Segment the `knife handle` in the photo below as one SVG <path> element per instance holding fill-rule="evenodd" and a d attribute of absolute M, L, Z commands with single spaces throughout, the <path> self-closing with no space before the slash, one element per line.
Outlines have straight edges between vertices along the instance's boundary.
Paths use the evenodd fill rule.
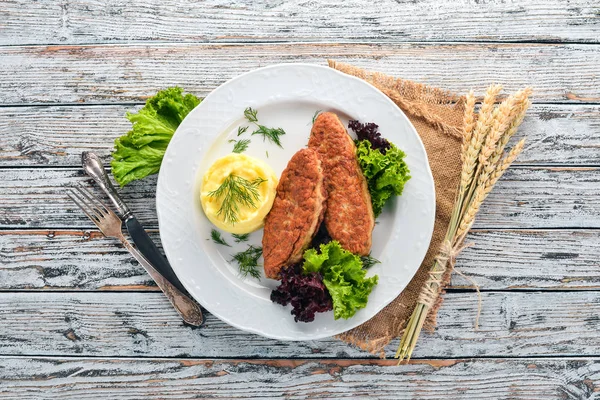
<path fill-rule="evenodd" d="M 185 295 L 161 275 L 143 255 L 127 241 L 125 237 L 121 234 L 119 238 L 121 242 L 125 247 L 146 270 L 166 296 L 175 309 L 186 323 L 193 326 L 198 326 L 202 325 L 204 321 L 201 308 L 194 300 Z"/>
<path fill-rule="evenodd" d="M 94 152 L 82 152 L 82 165 L 84 170 L 98 185 L 108 197 L 116 209 L 121 218 L 124 220 L 130 215 L 130 211 L 126 204 L 121 200 L 113 186 L 105 170 L 101 159 Z"/>

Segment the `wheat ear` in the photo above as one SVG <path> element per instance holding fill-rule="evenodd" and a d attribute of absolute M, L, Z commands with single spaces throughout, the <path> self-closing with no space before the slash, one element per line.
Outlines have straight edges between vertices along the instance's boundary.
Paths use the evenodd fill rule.
<path fill-rule="evenodd" d="M 502 161 L 491 174 L 486 184 L 478 186 L 476 191 L 470 204 L 466 211 L 457 231 L 457 237 L 460 237 L 468 231 L 471 227 L 482 203 L 489 194 L 496 183 L 508 168 L 522 151 L 524 147 L 525 139 L 523 139 L 516 144 Z"/>
<path fill-rule="evenodd" d="M 513 115 L 513 108 L 515 100 L 515 96 L 510 96 L 497 107 L 494 111 L 494 118 L 490 132 L 486 137 L 484 144 L 479 155 L 479 159 L 478 172 L 480 172 L 478 178 L 478 186 L 485 184 L 496 165 L 490 162 L 490 158 L 497 148 L 498 143 L 511 122 L 511 118 Z"/>
<path fill-rule="evenodd" d="M 495 100 L 501 89 L 501 85 L 492 85 L 487 89 L 472 136 L 464 157 L 463 168 L 461 174 L 460 195 L 464 193 L 471 182 L 473 177 L 473 173 L 479 154 L 487 133 L 493 120 L 493 111 Z"/>
<path fill-rule="evenodd" d="M 514 111 L 514 116 L 505 133 L 503 134 L 495 151 L 490 159 L 490 163 L 493 165 L 497 164 L 504 151 L 504 150 L 510 139 L 516 132 L 523 120 L 527 110 L 531 104 L 528 98 L 532 92 L 532 88 L 526 88 L 526 89 L 519 91 L 515 94 Z"/>
<path fill-rule="evenodd" d="M 466 96 L 465 106 L 464 121 L 464 132 L 462 146 L 461 157 L 464 161 L 466 150 L 470 142 L 472 135 L 473 130 L 475 126 L 475 95 L 472 89 Z"/>

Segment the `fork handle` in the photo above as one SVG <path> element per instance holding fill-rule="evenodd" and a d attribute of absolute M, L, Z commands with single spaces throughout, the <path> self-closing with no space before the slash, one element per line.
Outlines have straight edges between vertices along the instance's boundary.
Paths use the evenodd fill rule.
<path fill-rule="evenodd" d="M 163 292 L 169 300 L 175 309 L 186 323 L 193 326 L 201 326 L 204 320 L 200 306 L 194 301 L 180 291 L 160 274 L 144 256 L 135 248 L 131 244 L 122 234 L 119 238 L 124 246 L 145 269 Z"/>

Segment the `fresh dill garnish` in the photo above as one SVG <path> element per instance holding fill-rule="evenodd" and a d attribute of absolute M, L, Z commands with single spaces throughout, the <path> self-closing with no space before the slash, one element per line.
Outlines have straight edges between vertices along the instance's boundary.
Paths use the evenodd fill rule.
<path fill-rule="evenodd" d="M 237 136 L 239 136 L 246 132 L 248 128 L 247 126 L 243 127 L 239 126 L 241 127 L 238 127 Z"/>
<path fill-rule="evenodd" d="M 315 121 L 318 116 L 322 111 L 323 110 L 317 110 L 313 116 L 312 121 L 312 122 L 314 125 Z"/>
<path fill-rule="evenodd" d="M 256 247 L 252 245 L 249 245 L 248 249 L 244 251 L 234 254 L 232 260 L 237 262 L 240 274 L 243 278 L 249 275 L 255 278 L 259 279 L 261 275 L 259 269 L 258 260 L 262 254 L 262 247 Z"/>
<path fill-rule="evenodd" d="M 268 157 L 269 159 L 269 155 L 268 151 L 265 151 L 267 159 Z"/>
<path fill-rule="evenodd" d="M 257 111 L 250 107 L 245 109 L 244 114 L 245 118 L 250 122 L 255 124 L 258 128 L 250 135 L 255 135 L 259 134 L 263 136 L 263 140 L 267 139 L 282 148 L 279 136 L 284 135 L 285 131 L 281 128 L 270 128 L 263 125 L 258 124 Z M 238 127 L 238 137 L 241 133 Z"/>
<path fill-rule="evenodd" d="M 279 136 L 284 135 L 285 131 L 281 128 L 269 128 L 262 125 L 257 125 L 258 129 L 253 132 L 252 135 L 259 134 L 263 136 L 263 140 L 267 139 L 282 148 Z"/>
<path fill-rule="evenodd" d="M 250 140 L 248 139 L 241 139 L 243 140 L 235 141 L 235 143 L 232 152 L 235 153 L 241 153 L 247 150 Z"/>
<path fill-rule="evenodd" d="M 242 177 L 230 174 L 217 189 L 208 193 L 208 197 L 214 197 L 217 199 L 222 199 L 221 206 L 216 214 L 218 216 L 223 215 L 224 222 L 234 225 L 238 220 L 238 214 L 240 205 L 250 208 L 257 208 L 256 203 L 259 199 L 260 195 L 257 188 L 261 184 L 267 180 L 260 177 L 250 181 Z"/>
<path fill-rule="evenodd" d="M 381 263 L 381 262 L 373 257 L 369 254 L 369 255 L 360 257 L 363 264 L 363 268 L 368 269 L 375 265 L 376 264 Z"/>
<path fill-rule="evenodd" d="M 225 240 L 221 235 L 221 233 L 215 229 L 213 228 L 211 231 L 211 237 L 213 241 L 214 242 L 218 244 L 226 246 L 231 247 Z"/>
<path fill-rule="evenodd" d="M 234 234 L 236 233 L 232 234 L 232 235 L 236 243 L 238 243 L 249 240 L 248 239 L 250 234 L 249 233 L 241 234 Z"/>
<path fill-rule="evenodd" d="M 257 121 L 258 123 L 257 115 L 257 111 L 250 107 L 249 107 L 245 109 L 244 114 L 245 118 L 250 122 L 256 123 Z"/>

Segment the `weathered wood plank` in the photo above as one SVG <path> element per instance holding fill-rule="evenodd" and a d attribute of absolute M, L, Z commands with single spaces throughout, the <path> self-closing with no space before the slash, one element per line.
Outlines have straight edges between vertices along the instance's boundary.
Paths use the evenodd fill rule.
<path fill-rule="evenodd" d="M 600 219 L 592 221 L 591 216 L 598 215 L 600 210 L 594 199 L 600 196 L 600 168 L 566 168 L 556 167 L 554 168 L 514 168 L 507 171 L 482 206 L 474 227 L 505 228 L 519 227 L 523 228 L 538 227 L 551 228 L 574 227 L 599 227 Z"/>
<path fill-rule="evenodd" d="M 351 40 L 397 41 L 516 40 L 597 42 L 600 35 L 598 7 L 593 0 L 570 1 L 567 5 L 559 1 L 504 2 L 499 0 L 459 3 L 449 0 L 423 0 L 410 2 L 386 0 L 377 2 L 377 7 L 367 0 L 308 2 L 293 0 L 245 3 L 216 0 L 191 3 L 183 0 L 171 1 L 168 6 L 158 7 L 150 0 L 136 0 L 118 4 L 104 0 L 91 1 L 37 2 L 19 0 L 4 3 L 3 13 L 4 24 L 0 33 L 0 44 L 95 43 L 138 41 L 206 41 L 223 42 Z"/>
<path fill-rule="evenodd" d="M 118 360 L 73 358 L 66 359 L 37 357 L 29 359 L 5 357 L 0 359 L 0 377 L 3 381 L 0 391 L 0 398 L 39 399 L 104 399 L 108 398 L 131 399 L 186 399 L 203 397 L 218 398 L 271 398 L 304 399 L 308 398 L 451 399 L 592 399 L 600 388 L 600 362 L 597 358 L 537 359 L 507 359 L 413 360 L 408 364 L 397 366 L 393 360 L 210 360 L 156 359 Z"/>
<path fill-rule="evenodd" d="M 110 239 L 105 239 L 97 230 L 35 230 L 13 231 L 0 231 L 0 290 L 28 289 L 33 290 L 158 290 L 146 273 L 119 244 Z M 600 254 L 600 230 L 552 230 L 534 231 L 518 230 L 514 231 L 500 230 L 487 231 L 475 230 L 466 240 L 475 244 L 463 251 L 457 261 L 457 269 L 474 279 L 482 289 L 489 290 L 520 288 L 565 289 L 600 289 L 600 282 L 598 254 Z M 455 273 L 451 287 L 460 288 L 471 284 Z M 159 235 L 155 231 L 150 234 L 156 242 L 160 244 Z"/>
<path fill-rule="evenodd" d="M 0 290 L 21 289 L 33 289 L 48 290 L 52 289 L 99 290 L 158 290 L 154 282 L 145 271 L 124 248 L 111 239 L 107 239 L 98 231 L 71 230 L 67 231 L 55 230 L 38 231 L 32 230 L 23 231 L 0 231 Z M 156 243 L 160 245 L 160 238 L 155 230 L 151 234 Z"/>
<path fill-rule="evenodd" d="M 91 150 L 96 152 L 108 163 L 114 140 L 132 127 L 124 116 L 126 112 L 137 110 L 141 106 L 45 106 L 0 108 L 0 135 L 3 139 L 0 149 L 0 166 L 79 166 L 81 152 Z M 528 141 L 524 152 L 519 156 L 518 163 L 534 164 L 539 163 L 547 164 L 596 165 L 600 164 L 600 154 L 598 150 L 600 134 L 600 106 L 572 105 L 553 105 L 535 104 L 531 108 L 519 132 L 520 137 L 526 136 Z"/>
<path fill-rule="evenodd" d="M 213 316 L 207 316 L 206 326 L 196 329 L 185 326 L 162 294 L 138 292 L 128 293 L 71 292 L 61 293 L 35 292 L 0 293 L 0 318 L 3 322 L 0 337 L 0 355 L 68 355 L 172 357 L 260 357 L 306 358 L 365 357 L 365 353 L 334 339 L 300 342 L 281 342 L 242 332 L 219 321 Z M 438 329 L 433 333 L 423 333 L 414 354 L 417 357 L 500 357 L 567 356 L 571 355 L 596 356 L 600 345 L 600 293 L 595 291 L 549 292 L 514 292 L 484 292 L 480 328 L 476 332 L 473 327 L 477 308 L 477 293 L 448 292 L 438 317 Z M 395 352 L 396 340 L 385 350 L 389 357 Z"/>
<path fill-rule="evenodd" d="M 502 82 L 507 90 L 513 91 L 528 85 L 534 88 L 533 98 L 538 102 L 567 101 L 600 101 L 600 76 L 597 72 L 600 61 L 600 45 L 510 44 L 274 44 L 222 45 L 184 44 L 72 46 L 0 47 L 0 104 L 75 102 L 97 103 L 141 101 L 163 87 L 177 84 L 198 95 L 205 95 L 226 80 L 257 67 L 285 62 L 303 62 L 325 64 L 325 59 L 330 58 L 460 92 L 473 88 L 480 91 L 492 82 Z"/>
<path fill-rule="evenodd" d="M 553 230 L 541 231 L 519 230 L 515 231 L 499 230 L 475 230 L 470 233 L 465 242 L 473 245 L 465 249 L 458 257 L 456 267 L 459 271 L 474 279 L 481 288 L 486 290 L 525 288 L 566 289 L 598 289 L 600 284 L 600 261 L 597 257 L 600 253 L 600 230 Z M 463 286 L 470 287 L 471 283 L 454 273 L 451 285 L 456 288 Z"/>
<path fill-rule="evenodd" d="M 600 228 L 600 167 L 561 167 L 517 167 L 509 170 L 490 195 L 481 210 L 476 224 L 477 228 L 560 228 L 564 227 L 579 228 Z M 68 197 L 64 187 L 86 178 L 80 169 L 9 169 L 0 169 L 0 182 L 4 183 L 0 189 L 0 228 L 92 228 L 93 225 Z M 157 227 L 154 197 L 156 180 L 155 176 L 127 185 L 120 193 L 141 221 L 149 227 Z"/>

